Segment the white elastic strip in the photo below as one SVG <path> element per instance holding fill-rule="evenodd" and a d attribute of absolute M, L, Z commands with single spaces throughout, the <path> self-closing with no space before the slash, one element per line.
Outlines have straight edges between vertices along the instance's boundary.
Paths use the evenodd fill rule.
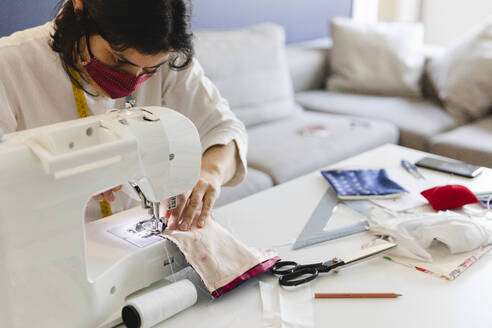
<path fill-rule="evenodd" d="M 270 283 L 259 281 L 260 292 L 263 306 L 263 327 L 274 328 L 314 328 L 313 295 L 310 284 L 308 284 L 291 289 L 285 289 L 279 286 L 278 282 Z"/>

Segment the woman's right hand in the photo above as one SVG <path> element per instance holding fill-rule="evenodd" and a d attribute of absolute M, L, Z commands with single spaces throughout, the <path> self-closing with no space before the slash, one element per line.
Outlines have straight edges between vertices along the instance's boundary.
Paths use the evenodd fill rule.
<path fill-rule="evenodd" d="M 105 200 L 111 203 L 112 202 L 116 199 L 115 198 L 114 192 L 116 192 L 122 189 L 122 185 L 120 185 L 118 186 L 113 188 L 102 193 L 95 195 L 92 197 L 95 201 L 100 202 L 104 200 Z"/>

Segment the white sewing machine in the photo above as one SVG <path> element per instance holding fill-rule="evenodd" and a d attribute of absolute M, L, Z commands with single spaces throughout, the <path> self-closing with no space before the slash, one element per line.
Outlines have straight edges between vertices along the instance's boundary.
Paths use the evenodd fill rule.
<path fill-rule="evenodd" d="M 198 134 L 191 121 L 174 111 L 159 107 L 146 107 L 111 112 L 107 114 L 4 135 L 0 140 L 0 309 L 1 326 L 10 328 L 45 327 L 110 327 L 120 322 L 121 309 L 128 296 L 166 277 L 171 272 L 166 249 L 172 258 L 178 251 L 163 240 L 142 249 L 108 233 L 111 227 L 150 218 L 155 211 L 148 212 L 138 207 L 88 224 L 84 223 L 85 206 L 93 194 L 130 182 L 138 186 L 148 203 L 152 204 L 192 189 L 199 176 L 201 157 L 201 147 Z"/>

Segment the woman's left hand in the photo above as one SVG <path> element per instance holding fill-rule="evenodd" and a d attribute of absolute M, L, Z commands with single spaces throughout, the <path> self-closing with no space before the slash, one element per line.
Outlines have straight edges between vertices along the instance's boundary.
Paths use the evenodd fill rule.
<path fill-rule="evenodd" d="M 193 224 L 197 225 L 199 227 L 203 227 L 206 221 L 211 215 L 212 209 L 215 202 L 220 194 L 221 184 L 221 179 L 215 174 L 206 171 L 202 169 L 199 180 L 192 191 L 187 193 L 178 195 L 176 200 L 178 204 L 176 208 L 167 212 L 166 216 L 168 219 L 168 229 L 172 230 L 177 229 L 185 231 L 191 228 Z"/>
<path fill-rule="evenodd" d="M 203 154 L 199 180 L 191 192 L 183 194 L 177 196 L 177 206 L 175 209 L 166 211 L 167 227 L 169 230 L 179 229 L 183 231 L 189 230 L 194 224 L 198 227 L 203 227 L 207 219 L 211 216 L 213 207 L 220 194 L 221 186 L 232 178 L 236 171 L 239 161 L 237 149 L 234 140 L 226 145 L 217 145 L 210 148 Z M 164 206 L 168 203 L 166 201 L 160 205 Z"/>

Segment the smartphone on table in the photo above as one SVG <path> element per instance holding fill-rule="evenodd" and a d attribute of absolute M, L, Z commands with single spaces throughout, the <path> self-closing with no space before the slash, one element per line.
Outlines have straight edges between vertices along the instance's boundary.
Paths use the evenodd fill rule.
<path fill-rule="evenodd" d="M 415 163 L 416 166 L 424 168 L 436 170 L 465 177 L 472 178 L 477 176 L 482 172 L 484 168 L 479 166 L 474 165 L 463 162 L 450 159 L 445 159 L 430 157 L 424 157 Z"/>

